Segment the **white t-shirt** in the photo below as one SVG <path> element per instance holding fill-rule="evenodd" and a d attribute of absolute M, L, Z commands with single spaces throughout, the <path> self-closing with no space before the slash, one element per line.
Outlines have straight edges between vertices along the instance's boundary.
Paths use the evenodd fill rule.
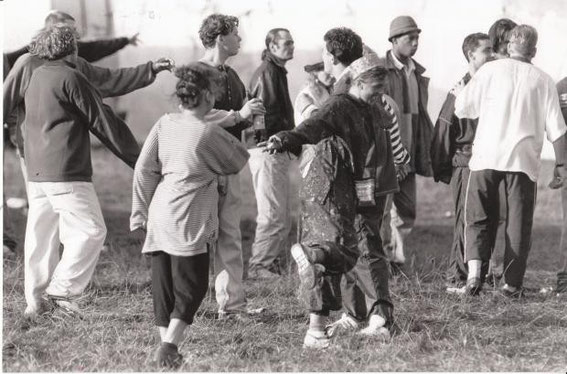
<path fill-rule="evenodd" d="M 552 143 L 566 133 L 567 128 L 560 109 L 558 96 L 554 81 L 550 76 L 532 64 L 512 59 L 503 59 L 484 64 L 456 98 L 455 113 L 459 118 L 479 118 L 469 168 L 474 171 L 489 169 L 502 171 L 523 172 L 533 181 L 537 180 L 541 163 L 544 132 Z"/>

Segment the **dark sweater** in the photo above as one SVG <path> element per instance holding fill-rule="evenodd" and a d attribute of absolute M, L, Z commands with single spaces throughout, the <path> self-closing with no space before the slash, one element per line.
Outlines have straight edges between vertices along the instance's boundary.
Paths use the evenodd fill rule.
<path fill-rule="evenodd" d="M 78 71 L 72 63 L 64 60 L 47 61 L 35 70 L 25 95 L 25 105 L 27 109 L 25 120 L 25 133 L 26 165 L 30 182 L 91 181 L 92 171 L 89 130 L 114 153 L 133 168 L 139 149 L 135 139 L 123 122 L 115 115 L 109 107 L 104 105 L 99 93 L 83 74 Z"/>
<path fill-rule="evenodd" d="M 263 104 L 266 109 L 265 120 L 266 133 L 264 137 L 256 140 L 260 141 L 265 141 L 270 136 L 275 134 L 280 131 L 289 130 L 294 129 L 294 114 L 288 88 L 287 75 L 287 71 L 276 58 L 271 53 L 266 53 L 265 57 L 262 63 L 254 73 L 250 82 L 250 96 L 263 99 Z"/>
<path fill-rule="evenodd" d="M 246 90 L 244 84 L 234 69 L 226 65 L 221 65 L 216 68 L 220 71 L 221 77 L 219 96 L 215 98 L 214 108 L 221 110 L 230 110 L 239 111 L 243 106 L 246 100 Z M 240 140 L 242 131 L 249 126 L 249 121 L 242 121 L 234 126 L 224 129 L 227 131 L 238 139 Z M 214 67 L 201 61 L 202 65 L 215 69 Z"/>

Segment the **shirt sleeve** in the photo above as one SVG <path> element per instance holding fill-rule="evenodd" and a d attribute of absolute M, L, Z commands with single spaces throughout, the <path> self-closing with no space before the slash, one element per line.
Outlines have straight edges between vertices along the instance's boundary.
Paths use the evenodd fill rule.
<path fill-rule="evenodd" d="M 567 132 L 567 127 L 559 103 L 559 96 L 554 83 L 551 79 L 549 79 L 548 86 L 546 120 L 546 134 L 549 141 L 553 143 Z"/>
<path fill-rule="evenodd" d="M 486 70 L 481 68 L 472 78 L 457 96 L 455 102 L 455 115 L 459 118 L 464 118 L 475 119 L 479 117 L 480 113 L 480 109 L 483 93 L 484 82 L 487 78 Z"/>
<path fill-rule="evenodd" d="M 89 81 L 92 85 L 98 89 L 102 97 L 111 97 L 123 95 L 131 92 L 140 88 L 145 87 L 153 83 L 156 77 L 152 70 L 152 63 L 150 62 L 133 67 L 117 69 L 109 69 L 93 65 L 81 58 L 77 58 L 77 68 Z"/>
<path fill-rule="evenodd" d="M 139 228 L 146 229 L 147 225 L 149 207 L 154 194 L 161 179 L 161 164 L 159 160 L 159 139 L 158 134 L 159 132 L 160 120 L 153 127 L 145 141 L 134 170 L 132 194 L 132 210 L 130 218 L 130 230 L 133 231 Z"/>
<path fill-rule="evenodd" d="M 410 160 L 410 155 L 402 144 L 401 139 L 398 120 L 399 109 L 396 103 L 390 97 L 386 95 L 382 95 L 382 104 L 385 110 L 390 116 L 392 121 L 392 125 L 388 129 L 389 134 L 391 142 L 393 155 L 395 164 L 399 165 L 408 164 Z"/>
<path fill-rule="evenodd" d="M 221 127 L 222 128 L 227 128 L 235 126 L 237 122 L 238 117 L 236 111 L 232 110 L 227 111 L 218 109 L 213 109 L 208 113 L 206 114 L 204 118 L 207 123 L 213 124 Z"/>
<path fill-rule="evenodd" d="M 126 37 L 119 37 L 119 38 L 95 40 L 91 41 L 78 41 L 78 55 L 83 58 L 89 62 L 94 62 L 113 54 L 123 48 L 129 44 L 129 39 Z"/>
<path fill-rule="evenodd" d="M 219 127 L 211 126 L 209 130 L 199 146 L 202 150 L 203 157 L 206 163 L 215 174 L 222 175 L 236 174 L 244 167 L 250 156 L 245 147 L 233 136 Z"/>
<path fill-rule="evenodd" d="M 110 107 L 102 102 L 102 99 L 98 93 L 89 83 L 83 75 L 77 74 L 75 79 L 70 82 L 68 88 L 68 92 L 70 92 L 70 98 L 84 116 L 90 130 L 108 149 L 129 166 L 134 168 L 140 149 L 135 138 L 128 127 L 113 111 Z"/>
<path fill-rule="evenodd" d="M 430 151 L 434 180 L 449 184 L 452 174 L 452 160 L 454 152 L 454 142 L 452 129 L 453 125 L 453 121 L 458 121 L 458 119 L 454 114 L 455 96 L 451 93 L 449 93 L 442 107 L 438 118 L 434 128 Z"/>

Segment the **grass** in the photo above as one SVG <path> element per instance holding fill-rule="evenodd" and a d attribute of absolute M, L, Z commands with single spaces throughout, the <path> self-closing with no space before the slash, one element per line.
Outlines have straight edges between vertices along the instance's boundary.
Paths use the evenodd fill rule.
<path fill-rule="evenodd" d="M 537 289 L 554 284 L 557 264 L 560 214 L 559 195 L 540 184 L 533 245 L 525 284 L 529 291 L 526 300 L 512 301 L 489 292 L 473 300 L 444 293 L 443 278 L 452 232 L 452 219 L 445 214 L 451 207 L 449 188 L 421 178 L 418 182 L 418 223 L 409 240 L 411 277 L 391 279 L 391 287 L 400 333 L 389 343 L 349 333 L 342 333 L 325 352 L 306 351 L 300 348 L 308 320 L 295 295 L 298 279 L 287 255 L 282 258 L 288 274 L 275 282 L 246 282 L 250 307 L 267 307 L 267 311 L 249 322 L 215 320 L 216 305 L 211 295 L 207 297 L 179 350 L 187 359 L 180 371 L 542 371 L 566 371 L 567 320 L 565 299 L 538 294 Z M 12 372 L 27 371 L 157 371 L 151 360 L 160 340 L 154 328 L 148 265 L 140 254 L 140 245 L 128 233 L 132 172 L 104 150 L 96 149 L 93 153 L 95 186 L 100 198 L 109 232 L 111 248 L 102 254 L 92 282 L 81 302 L 85 309 L 84 320 L 69 319 L 57 312 L 34 323 L 28 322 L 21 317 L 25 306 L 23 295 L 23 257 L 4 261 L 3 306 L 3 370 Z M 249 257 L 253 237 L 255 208 L 250 181 L 244 179 L 243 242 L 245 260 Z M 4 169 L 6 196 L 23 196 L 23 186 L 14 153 L 6 152 Z M 25 219 L 21 212 L 11 211 L 22 244 Z M 551 166 L 546 163 L 541 181 L 549 180 Z"/>

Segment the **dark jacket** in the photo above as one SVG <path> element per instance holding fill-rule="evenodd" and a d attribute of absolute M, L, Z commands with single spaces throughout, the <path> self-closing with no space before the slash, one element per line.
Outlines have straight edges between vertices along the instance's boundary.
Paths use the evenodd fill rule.
<path fill-rule="evenodd" d="M 417 174 L 428 177 L 433 175 L 431 164 L 430 152 L 430 148 L 433 130 L 433 125 L 427 111 L 429 78 L 423 76 L 425 69 L 413 59 L 415 66 L 415 73 L 418 85 L 419 94 L 419 98 L 418 102 L 419 110 L 417 123 L 414 123 L 412 130 L 413 142 L 411 149 L 407 144 L 403 144 L 410 153 L 411 159 L 410 164 Z M 392 51 L 387 51 L 385 64 L 388 71 L 387 87 L 388 95 L 394 99 L 402 113 L 405 112 L 403 96 L 404 78 L 404 73 L 397 68 L 392 59 Z"/>
<path fill-rule="evenodd" d="M 283 148 L 299 156 L 302 144 L 316 144 L 323 139 L 333 135 L 341 137 L 347 144 L 352 154 L 354 169 L 354 179 L 359 180 L 373 178 L 375 182 L 375 196 L 380 196 L 397 191 L 398 187 L 391 155 L 391 147 L 384 130 L 375 131 L 376 113 L 371 106 L 348 94 L 344 93 L 333 95 L 316 113 L 293 130 L 277 133 L 283 144 Z M 391 170 L 393 175 L 388 175 Z"/>
<path fill-rule="evenodd" d="M 375 151 L 375 165 L 376 169 L 375 174 L 375 195 L 380 196 L 399 191 L 399 187 L 397 179 L 390 136 L 388 130 L 392 124 L 392 118 L 384 109 L 380 99 L 375 102 L 370 105 L 371 111 L 373 115 L 373 120 L 374 138 L 376 146 Z M 352 82 L 349 74 L 342 76 L 334 85 L 333 90 L 334 94 L 347 93 Z"/>
<path fill-rule="evenodd" d="M 129 39 L 126 37 L 119 37 L 121 38 L 106 39 L 87 41 L 83 41 L 79 40 L 77 43 L 78 55 L 89 62 L 94 62 L 113 54 L 129 44 Z M 5 54 L 8 60 L 9 66 L 13 66 L 19 57 L 29 52 L 27 45 L 15 51 L 9 52 Z"/>
<path fill-rule="evenodd" d="M 221 65 L 216 68 L 220 73 L 220 82 L 221 86 L 218 93 L 218 97 L 215 98 L 214 108 L 216 109 L 229 111 L 230 110 L 239 111 L 243 106 L 246 101 L 246 88 L 235 70 L 226 65 Z M 226 131 L 240 140 L 243 130 L 251 125 L 248 121 L 245 120 L 231 127 L 225 128 Z M 201 64 L 210 68 L 215 69 L 215 67 L 201 61 Z"/>
<path fill-rule="evenodd" d="M 265 121 L 266 132 L 263 137 L 256 140 L 261 141 L 265 141 L 270 136 L 275 134 L 280 131 L 289 130 L 293 129 L 295 125 L 294 121 L 293 108 L 289 94 L 287 78 L 287 71 L 276 58 L 270 53 L 265 53 L 264 60 L 254 73 L 250 82 L 249 89 L 251 97 L 262 99 L 264 107 L 266 108 Z"/>
<path fill-rule="evenodd" d="M 89 131 L 93 133 L 105 146 L 130 166 L 134 167 L 139 151 L 139 146 L 126 125 L 112 111 L 109 107 L 103 104 L 101 96 L 84 75 L 78 71 L 72 63 L 64 60 L 47 61 L 34 72 L 25 95 L 25 103 L 27 110 L 25 121 L 25 136 L 26 164 L 29 182 L 91 181 L 92 171 Z"/>
<path fill-rule="evenodd" d="M 434 129 L 431 147 L 431 155 L 433 174 L 434 180 L 443 182 L 449 185 L 454 167 L 467 167 L 472 155 L 472 145 L 474 138 L 478 121 L 477 119 L 460 119 L 454 114 L 455 110 L 455 95 L 451 92 L 449 92 L 440 112 L 439 116 Z M 462 80 L 466 85 L 470 80 L 471 76 L 467 73 Z"/>
<path fill-rule="evenodd" d="M 18 148 L 22 157 L 24 155 L 23 142 L 21 135 L 21 125 L 24 121 L 26 109 L 24 102 L 24 97 L 33 73 L 39 67 L 47 62 L 31 54 L 26 54 L 19 59 L 6 78 L 3 87 L 3 123 L 8 125 L 11 140 Z M 122 95 L 151 84 L 155 79 L 151 62 L 131 68 L 109 69 L 95 66 L 80 58 L 76 58 L 76 67 L 98 91 L 102 97 L 110 97 Z"/>

